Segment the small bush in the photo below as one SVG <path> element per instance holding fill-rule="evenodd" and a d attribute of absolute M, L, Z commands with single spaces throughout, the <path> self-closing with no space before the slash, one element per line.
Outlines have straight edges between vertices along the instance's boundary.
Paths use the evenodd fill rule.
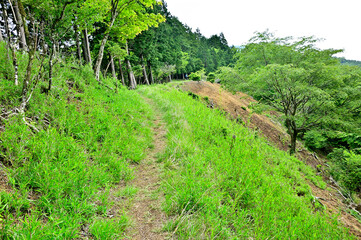
<path fill-rule="evenodd" d="M 209 82 L 214 83 L 215 79 L 215 73 L 209 73 L 207 79 Z"/>
<path fill-rule="evenodd" d="M 200 81 L 201 80 L 201 76 L 199 74 L 195 73 L 191 73 L 189 76 L 189 79 L 195 81 Z"/>

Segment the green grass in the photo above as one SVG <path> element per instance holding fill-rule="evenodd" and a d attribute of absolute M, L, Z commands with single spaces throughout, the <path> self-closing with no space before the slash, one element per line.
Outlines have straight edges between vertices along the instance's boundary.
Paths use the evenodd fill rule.
<path fill-rule="evenodd" d="M 47 95 L 37 89 L 26 110 L 27 121 L 39 128 L 40 133 L 34 133 L 16 115 L 3 122 L 5 130 L 0 133 L 0 159 L 13 191 L 0 191 L 0 239 L 74 239 L 84 237 L 95 239 L 121 239 L 131 221 L 126 213 L 138 190 L 129 185 L 122 189 L 118 183 L 126 183 L 134 177 L 130 164 L 139 162 L 145 157 L 146 149 L 155 147 L 152 141 L 151 124 L 154 114 L 151 107 L 139 96 L 143 94 L 152 99 L 162 113 L 167 124 L 168 143 L 165 153 L 156 156 L 165 165 L 163 188 L 165 195 L 164 209 L 173 220 L 166 224 L 165 229 L 175 234 L 180 239 L 347 239 L 352 238 L 338 222 L 336 216 L 329 217 L 311 194 L 307 181 L 311 181 L 323 188 L 326 184 L 308 167 L 298 160 L 270 146 L 253 132 L 226 118 L 223 112 L 208 109 L 202 103 L 168 85 L 143 87 L 138 91 L 129 91 L 121 87 L 117 93 L 107 90 L 96 82 L 89 66 L 81 67 L 60 61 L 54 69 L 55 77 L 52 91 Z M 0 70 L 0 107 L 7 111 L 17 105 L 21 88 L 13 85 L 11 64 L 7 59 L 3 44 L 0 44 L 0 64 L 5 67 Z M 19 53 L 20 79 L 24 76 L 26 56 Z M 103 79 L 107 85 L 113 84 L 111 79 Z M 35 60 L 34 69 L 39 66 L 39 61 Z M 46 86 L 46 81 L 39 84 Z"/>
<path fill-rule="evenodd" d="M 12 192 L 0 192 L 0 239 L 72 239 L 80 237 L 83 229 L 90 229 L 86 234 L 96 239 L 119 239 L 129 222 L 124 213 L 120 210 L 113 219 L 107 218 L 107 214 L 114 204 L 109 197 L 110 188 L 121 181 L 126 182 L 133 178 L 133 170 L 128 166 L 132 163 L 139 163 L 144 157 L 145 151 L 152 139 L 150 125 L 153 113 L 149 107 L 136 92 L 120 88 L 118 93 L 105 90 L 95 82 L 91 69 L 87 66 L 77 70 L 71 69 L 71 65 L 57 65 L 57 66 L 53 89 L 48 96 L 37 90 L 29 104 L 26 114 L 30 122 L 41 131 L 35 134 L 16 115 L 5 122 L 5 131 L 0 133 L 0 160 L 6 167 L 7 176 L 13 188 Z M 1 96 L 0 103 L 4 103 L 19 91 L 9 80 L 0 79 Z M 72 82 L 74 87 L 69 88 L 68 82 Z M 133 194 L 130 188 L 128 194 Z"/>
<path fill-rule="evenodd" d="M 191 98 L 187 94 L 167 86 L 141 87 L 140 92 L 153 99 L 163 113 L 168 129 L 168 145 L 165 153 L 161 158 L 166 168 L 163 185 L 166 201 L 164 209 L 174 219 L 165 226 L 166 230 L 174 233 L 180 239 L 348 239 L 353 237 L 337 222 L 337 216 L 328 216 L 319 205 L 314 203 L 307 181 L 312 181 L 324 188 L 326 184 L 314 174 L 313 170 L 298 160 L 270 146 L 262 139 L 249 130 L 233 121 L 227 119 L 221 111 L 208 109 L 204 104 Z"/>

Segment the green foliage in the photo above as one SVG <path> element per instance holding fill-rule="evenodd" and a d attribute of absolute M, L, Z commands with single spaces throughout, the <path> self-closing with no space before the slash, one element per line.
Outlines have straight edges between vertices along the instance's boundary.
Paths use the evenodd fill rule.
<path fill-rule="evenodd" d="M 234 68 L 228 67 L 220 67 L 218 71 L 217 70 L 216 78 L 221 80 L 222 85 L 223 85 L 227 88 L 233 91 L 237 89 L 240 89 L 239 85 L 243 83 L 243 81 L 241 76 Z"/>
<path fill-rule="evenodd" d="M 201 80 L 201 76 L 199 74 L 195 73 L 191 73 L 189 76 L 189 79 L 195 81 L 200 81 Z"/>
<path fill-rule="evenodd" d="M 216 77 L 215 73 L 211 72 L 213 73 L 209 73 L 207 77 L 207 81 L 212 82 L 210 83 L 214 83 Z"/>
<path fill-rule="evenodd" d="M 165 64 L 165 65 L 161 67 L 158 71 L 158 78 L 162 78 L 164 79 L 168 77 L 176 71 L 176 67 L 175 65 L 171 65 Z"/>
<path fill-rule="evenodd" d="M 176 233 L 179 239 L 211 239 L 215 238 L 224 239 L 264 239 L 268 238 L 283 239 L 321 239 L 325 238 L 336 239 L 353 238 L 337 223 L 336 216 L 330 218 L 322 212 L 324 208 L 319 208 L 313 205 L 313 196 L 304 177 L 325 188 L 325 184 L 310 168 L 300 161 L 268 145 L 264 139 L 257 137 L 253 132 L 231 120 L 226 119 L 221 111 L 208 109 L 201 101 L 196 101 L 185 93 L 180 92 L 167 86 L 155 86 L 148 88 L 140 88 L 141 93 L 154 100 L 162 111 L 168 128 L 168 145 L 162 159 L 166 169 L 163 186 L 165 190 L 165 210 L 173 219 L 166 225 L 167 230 Z"/>
<path fill-rule="evenodd" d="M 228 65 L 233 63 L 233 48 L 228 46 L 227 41 L 222 33 L 218 35 L 214 35 L 207 39 L 201 34 L 199 30 L 194 31 L 180 21 L 168 11 L 165 3 L 163 6 L 156 6 L 154 10 L 162 14 L 167 20 L 163 23 L 159 24 L 159 28 L 153 28 L 137 36 L 136 40 L 130 42 L 130 44 L 138 56 L 143 55 L 155 71 L 165 65 L 175 65 L 175 75 L 179 78 L 184 74 L 194 73 L 204 68 L 207 73 L 216 71 L 218 67 Z"/>
<path fill-rule="evenodd" d="M 361 131 L 360 113 L 361 105 L 361 68 L 343 65 L 332 55 L 341 51 L 332 49 L 321 50 L 316 48 L 315 43 L 319 40 L 312 37 L 306 37 L 296 40 L 291 37 L 277 38 L 271 33 L 267 31 L 255 35 L 236 55 L 237 61 L 235 68 L 221 68 L 218 73 L 218 77 L 226 87 L 232 91 L 246 91 L 256 99 L 268 104 L 285 115 L 283 119 L 293 142 L 292 148 L 295 148 L 295 139 L 299 136 L 303 136 L 308 146 L 313 149 L 319 149 L 329 153 L 333 148 L 342 146 L 351 149 L 358 148 Z"/>
<path fill-rule="evenodd" d="M 202 69 L 198 71 L 190 74 L 189 77 L 190 80 L 197 81 L 205 81 L 207 80 L 207 76 L 204 69 Z"/>
<path fill-rule="evenodd" d="M 342 149 L 336 149 L 328 155 L 332 161 L 332 165 L 331 169 L 332 173 L 337 181 L 340 181 L 343 186 L 352 191 L 359 192 L 361 191 L 361 155 L 356 154 L 351 151 L 346 151 Z"/>

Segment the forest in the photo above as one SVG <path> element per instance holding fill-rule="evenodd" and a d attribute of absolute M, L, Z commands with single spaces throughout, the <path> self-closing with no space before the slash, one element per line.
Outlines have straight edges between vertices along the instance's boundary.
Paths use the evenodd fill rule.
<path fill-rule="evenodd" d="M 342 50 L 316 48 L 318 39 L 314 37 L 295 38 L 291 37 L 280 38 L 268 31 L 258 32 L 242 47 L 229 46 L 223 32 L 205 38 L 199 29 L 193 30 L 168 11 L 166 1 L 148 0 L 2 0 L 0 4 L 0 239 L 146 239 L 291 239 L 355 239 L 361 237 L 361 156 L 361 62 L 334 57 Z M 248 107 L 251 113 L 272 117 L 288 133 L 287 152 L 278 149 L 266 140 L 258 130 L 248 128 L 247 122 L 235 120 L 225 111 L 217 108 L 211 99 L 181 89 L 188 80 L 196 81 L 200 89 L 202 82 L 220 83 L 220 91 L 247 93 L 254 101 Z M 303 150 L 302 146 L 325 161 L 322 165 L 310 166 L 296 155 Z M 342 199 L 339 208 L 331 208 L 320 194 L 323 190 L 327 195 L 338 194 Z"/>

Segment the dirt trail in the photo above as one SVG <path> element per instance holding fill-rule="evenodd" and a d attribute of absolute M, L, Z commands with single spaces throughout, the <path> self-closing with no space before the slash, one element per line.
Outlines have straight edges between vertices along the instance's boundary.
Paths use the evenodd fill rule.
<path fill-rule="evenodd" d="M 161 173 L 161 168 L 160 163 L 157 163 L 157 155 L 163 151 L 166 145 L 166 131 L 165 124 L 161 119 L 161 115 L 156 110 L 153 130 L 154 134 L 154 148 L 150 149 L 146 158 L 139 165 L 135 166 L 135 178 L 130 184 L 137 188 L 138 192 L 134 199 L 132 206 L 129 210 L 130 215 L 133 221 L 133 225 L 129 230 L 128 236 L 130 236 L 129 239 L 145 240 L 148 239 L 160 240 L 166 238 L 167 234 L 161 231 L 163 226 L 166 221 L 166 216 L 161 209 L 161 204 L 163 201 L 163 195 L 159 189 L 161 181 L 160 177 Z M 145 100 L 152 105 L 152 101 L 148 99 Z"/>
<path fill-rule="evenodd" d="M 249 106 L 252 102 L 257 102 L 253 98 L 243 93 L 239 93 L 233 94 L 221 88 L 220 84 L 213 84 L 209 82 L 187 82 L 180 86 L 184 91 L 189 91 L 201 97 L 208 97 L 209 102 L 208 106 L 217 107 L 229 113 L 231 117 L 237 119 L 248 127 L 256 130 L 273 144 L 280 149 L 286 151 L 288 150 L 289 138 L 286 132 L 280 124 L 263 115 L 251 113 Z M 352 234 L 361 239 L 361 225 L 356 218 L 352 216 L 347 212 L 349 208 L 357 209 L 361 208 L 361 206 L 350 206 L 341 194 L 334 182 L 325 174 L 324 179 L 327 184 L 327 189 L 321 189 L 310 182 L 310 186 L 314 197 L 326 207 L 329 212 L 336 214 L 340 213 L 339 220 L 348 228 Z M 298 144 L 297 153 L 297 157 L 317 170 L 321 170 L 319 166 L 325 166 L 325 161 Z M 277 112 L 269 112 L 270 115 L 278 116 Z"/>

